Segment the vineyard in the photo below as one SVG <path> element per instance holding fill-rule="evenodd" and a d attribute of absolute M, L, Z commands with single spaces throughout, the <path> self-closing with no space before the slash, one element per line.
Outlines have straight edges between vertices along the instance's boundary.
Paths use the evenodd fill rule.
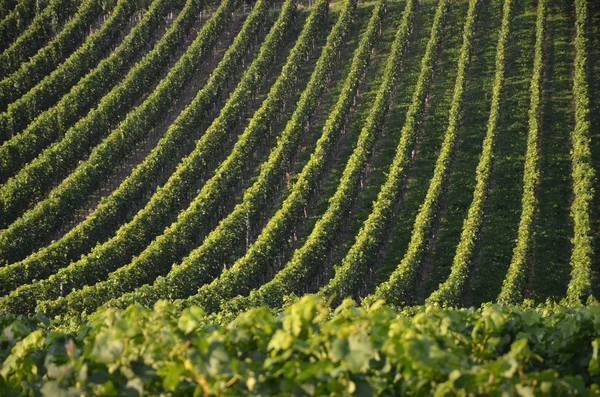
<path fill-rule="evenodd" d="M 600 161 L 600 4 L 595 0 L 97 0 L 0 0 L 0 325 L 0 387 L 15 395 L 172 395 L 480 394 L 494 392 L 511 395 L 599 393 L 600 299 L 600 194 L 595 192 Z"/>

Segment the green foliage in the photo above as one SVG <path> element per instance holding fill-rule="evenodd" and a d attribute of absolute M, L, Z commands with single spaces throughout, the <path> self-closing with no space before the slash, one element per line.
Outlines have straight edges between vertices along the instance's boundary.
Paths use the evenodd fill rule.
<path fill-rule="evenodd" d="M 432 80 L 442 38 L 442 30 L 447 12 L 447 1 L 439 1 L 424 56 L 421 60 L 421 68 L 401 132 L 394 159 L 389 169 L 387 177 L 378 194 L 377 199 L 373 204 L 373 209 L 364 223 L 354 243 L 340 264 L 335 270 L 335 276 L 322 291 L 327 296 L 334 297 L 338 302 L 345 297 L 356 294 L 361 282 L 366 276 L 369 268 L 383 242 L 384 233 L 392 215 L 394 205 L 398 200 L 398 193 L 405 177 L 406 168 L 410 160 L 410 152 L 415 140 L 422 118 L 425 107 L 425 102 Z M 386 295 L 382 288 L 378 294 Z"/>
<path fill-rule="evenodd" d="M 179 314 L 171 304 L 160 300 L 152 310 L 133 305 L 124 310 L 104 309 L 93 315 L 88 324 L 78 326 L 72 332 L 48 331 L 42 318 L 29 320 L 10 316 L 0 318 L 2 326 L 13 331 L 10 337 L 1 340 L 0 357 L 5 358 L 0 371 L 0 387 L 13 393 L 112 395 L 341 395 L 578 395 L 598 393 L 598 355 L 600 307 L 526 309 L 510 306 L 487 305 L 480 309 L 444 310 L 433 308 L 417 308 L 414 315 L 401 315 L 378 302 L 369 310 L 357 308 L 348 300 L 332 312 L 313 296 L 306 296 L 276 317 L 263 307 L 244 313 L 222 325 L 212 324 L 199 307 L 192 307 Z"/>
<path fill-rule="evenodd" d="M 51 37 L 55 35 L 62 25 L 76 10 L 82 0 L 50 0 L 47 5 L 33 20 L 24 32 L 7 48 L 0 55 L 0 78 L 10 75 L 39 50 Z"/>
<path fill-rule="evenodd" d="M 28 26 L 32 19 L 47 5 L 47 1 L 31 0 L 3 0 L 0 4 L 0 51 L 4 51 Z M 11 2 L 14 8 L 9 7 Z"/>
<path fill-rule="evenodd" d="M 459 126 L 466 82 L 466 71 L 468 67 L 471 55 L 471 48 L 477 16 L 478 0 L 470 1 L 463 33 L 463 41 L 458 62 L 458 69 L 449 117 L 449 121 L 430 184 L 424 201 L 421 205 L 413 226 L 410 243 L 400 264 L 387 281 L 379 286 L 374 294 L 366 299 L 366 303 L 375 299 L 382 299 L 395 304 L 404 304 L 414 301 L 414 282 L 427 246 L 427 237 L 431 232 L 432 225 L 443 189 L 450 170 L 450 164 Z M 408 147 L 402 148 L 405 164 L 408 160 Z M 423 106 L 421 102 L 413 102 L 414 106 Z M 386 191 L 391 193 L 390 187 L 385 186 Z M 398 189 L 398 181 L 393 189 Z M 399 173 L 403 167 L 396 169 Z M 422 70 L 421 76 L 425 75 Z"/>
<path fill-rule="evenodd" d="M 533 237 L 533 224 L 537 208 L 537 198 L 536 193 L 540 179 L 539 164 L 539 140 L 541 111 L 540 107 L 542 84 L 541 80 L 543 72 L 543 51 L 545 32 L 545 22 L 547 11 L 546 0 L 540 0 L 538 4 L 536 28 L 536 39 L 533 72 L 530 89 L 531 93 L 529 115 L 529 126 L 523 183 L 522 209 L 516 244 L 510 266 L 504 280 L 502 289 L 498 297 L 498 302 L 504 304 L 509 303 L 516 304 L 523 300 L 523 294 L 530 260 L 531 244 Z"/>
<path fill-rule="evenodd" d="M 366 121 L 362 129 L 353 153 L 347 163 L 337 189 L 330 201 L 326 211 L 316 224 L 303 246 L 294 252 L 292 258 L 279 275 L 261 291 L 254 293 L 251 299 L 258 301 L 262 301 L 266 304 L 276 306 L 284 299 L 286 295 L 295 291 L 299 292 L 318 268 L 331 247 L 356 196 L 361 176 L 367 165 L 368 159 L 378 136 L 381 132 L 385 117 L 390 106 L 391 98 L 399 71 L 399 67 L 405 52 L 412 26 L 415 10 L 414 1 L 408 0 L 405 6 L 400 24 L 395 36 L 391 52 L 387 59 L 382 81 L 379 86 L 376 97 L 371 107 Z M 369 45 L 367 41 L 361 43 L 362 51 L 366 51 Z M 376 21 L 372 16 L 371 35 L 376 27 Z M 354 79 L 359 75 L 355 72 Z"/>
<path fill-rule="evenodd" d="M 207 276 L 219 270 L 220 260 L 224 260 L 219 253 L 227 251 L 235 239 L 229 238 L 224 240 L 222 236 L 231 236 L 229 232 L 231 222 L 224 221 L 205 241 L 201 248 L 183 260 L 181 265 L 173 267 L 167 276 L 157 278 L 152 286 L 146 285 L 109 303 L 109 305 L 125 306 L 131 302 L 143 302 L 148 305 L 161 298 L 183 298 L 196 292 L 199 286 L 208 280 Z M 314 102 L 318 97 L 315 92 L 323 89 L 322 83 L 335 64 L 331 61 L 342 42 L 354 13 L 355 3 L 349 0 L 328 37 L 328 42 L 322 50 L 322 56 L 317 63 L 313 76 L 300 100 L 298 108 L 303 110 L 292 118 L 286 127 L 285 135 L 289 135 L 293 132 L 298 134 L 310 113 L 310 107 L 314 107 Z M 276 215 L 271 222 L 281 228 L 267 226 L 265 231 L 253 246 L 263 246 L 261 261 L 265 261 L 278 245 L 272 241 L 285 235 L 281 230 L 293 223 L 291 219 L 285 218 L 298 215 L 289 211 L 297 211 L 296 207 L 289 208 L 284 202 L 285 215 Z M 248 211 L 248 205 L 254 206 L 253 212 L 257 212 L 264 205 L 263 200 L 253 199 L 266 185 L 268 173 L 263 172 L 254 188 L 247 195 L 245 200 L 248 204 L 236 207 L 228 218 L 245 224 L 247 218 L 238 216 L 235 212 Z M 311 166 L 306 166 L 317 174 L 325 157 L 321 153 Z M 282 167 L 286 162 L 279 159 L 283 153 L 279 150 L 280 155 L 271 157 L 272 166 Z M 319 141 L 323 145 L 331 145 L 330 136 L 326 137 Z M 298 190 L 307 188 L 304 181 Z M 303 199 L 296 194 L 292 200 Z M 238 233 L 237 240 L 239 240 L 244 233 Z M 287 141 L 280 139 L 282 145 Z M 209 263 L 215 263 L 211 269 Z M 269 169 L 265 164 L 263 170 Z M 295 193 L 291 193 L 288 199 L 292 197 Z M 275 177 L 280 175 L 271 172 Z"/>
<path fill-rule="evenodd" d="M 87 0 L 81 4 L 77 14 L 71 19 L 54 39 L 14 73 L 0 82 L 0 110 L 5 111 L 0 116 L 0 140 L 4 141 L 21 131 L 41 112 L 54 104 L 98 62 L 114 44 L 136 9 L 137 2 L 120 2 L 114 10 L 108 20 L 93 34 L 89 36 L 89 25 L 97 20 L 103 10 L 99 0 Z M 5 160 L 3 159 L 1 173 L 3 181 L 6 177 Z M 0 155 L 4 159 L 9 152 L 3 147 Z"/>
<path fill-rule="evenodd" d="M 103 11 L 100 0 L 86 0 L 81 3 L 75 15 L 67 22 L 62 30 L 45 46 L 26 62 L 21 64 L 18 70 L 0 82 L 0 110 L 5 110 L 8 104 L 19 98 L 45 76 L 51 72 L 90 36 L 89 26 L 102 16 Z M 79 76 L 74 76 L 74 81 L 77 81 Z M 105 10 L 110 12 L 113 10 Z"/>
<path fill-rule="evenodd" d="M 368 59 L 382 21 L 384 2 L 379 2 L 374 8 L 367 27 L 354 54 L 353 61 L 336 104 L 326 122 L 315 149 L 281 207 L 271 219 L 253 246 L 253 251 L 262 245 L 268 245 L 262 253 L 261 261 L 273 261 L 277 253 L 277 248 L 282 246 L 289 235 L 291 228 L 295 227 L 318 184 L 319 178 L 324 173 L 324 168 L 334 146 L 345 125 L 347 117 L 368 63 Z M 302 256 L 295 253 L 293 258 L 278 272 L 273 279 L 255 289 L 246 297 L 239 297 L 226 301 L 222 299 L 222 304 L 229 309 L 235 307 L 237 311 L 243 308 L 262 306 L 280 307 L 286 296 L 303 287 L 306 282 L 318 269 L 317 262 L 301 260 Z"/>
<path fill-rule="evenodd" d="M 55 194 L 37 206 L 39 216 L 55 219 L 60 215 L 43 206 L 64 208 L 64 200 L 82 200 L 87 196 L 74 194 L 73 190 L 78 191 L 89 189 L 91 184 L 100 180 L 103 169 L 112 169 L 112 165 L 119 153 L 117 148 L 127 146 L 127 137 L 145 132 L 148 123 L 154 118 L 159 118 L 158 112 L 165 113 L 168 108 L 164 101 L 168 104 L 183 86 L 186 77 L 193 73 L 195 68 L 203 61 L 216 42 L 218 34 L 232 14 L 237 1 L 231 0 L 224 0 L 222 4 L 213 17 L 203 27 L 180 61 L 174 66 L 148 99 L 129 116 L 124 124 L 111 133 L 110 137 L 97 147 L 88 161 L 79 166 L 78 172 L 71 174 L 63 184 L 54 190 Z M 72 286 L 80 287 L 90 282 L 95 282 L 110 271 L 109 266 L 87 266 L 76 263 L 63 273 L 43 281 L 45 286 L 41 286 L 39 282 L 34 286 L 27 286 L 25 291 L 13 291 L 13 297 L 29 299 L 41 296 L 26 291 L 42 290 L 55 298 L 60 291 L 59 285 L 66 283 L 68 289 Z M 192 0 L 178 17 L 181 22 L 187 19 L 193 20 L 196 10 Z M 28 312 L 34 308 L 19 304 L 21 313 Z M 10 305 L 13 298 L 9 297 L 1 303 Z M 9 228 L 4 236 L 16 230 Z M 92 254 L 90 258 L 98 258 L 99 254 Z M 26 220 L 21 219 L 25 224 L 20 227 L 26 227 Z M 115 259 L 113 254 L 109 261 Z"/>
<path fill-rule="evenodd" d="M 386 17 L 388 0 L 364 4 L 354 0 L 287 1 L 257 0 L 250 12 L 234 16 L 240 0 L 223 0 L 204 17 L 209 0 L 0 0 L 0 110 L 0 177 L 0 395 L 600 395 L 600 306 L 592 298 L 594 170 L 590 150 L 593 128 L 590 100 L 597 85 L 587 67 L 597 67 L 589 29 L 600 14 L 590 0 L 528 0 L 526 6 L 512 0 L 400 0 Z M 572 272 L 564 301 L 535 307 L 522 296 L 562 295 Z M 120 185 L 91 209 L 99 186 L 124 175 Z M 449 308 L 494 298 L 503 283 L 497 303 L 469 309 Z M 371 296 L 363 297 L 361 290 L 374 279 L 382 283 Z M 198 77 L 202 82 L 191 99 L 185 86 Z M 88 28 L 109 11 L 96 33 L 86 38 Z M 67 222 L 84 209 L 91 211 L 75 226 Z M 408 306 L 427 296 L 448 272 L 448 276 L 421 306 Z M 129 158 L 141 144 L 145 159 Z M 560 224 L 552 239 L 544 226 Z M 364 298 L 362 309 L 344 297 Z M 356 45 L 351 62 L 340 57 Z M 563 291 L 552 293 L 555 280 L 562 281 Z M 354 21 L 369 8 L 370 20 Z M 114 175 L 128 158 L 127 171 Z M 363 35 L 348 32 L 366 25 Z M 132 15 L 140 16 L 128 33 Z M 374 66 L 366 67 L 381 48 Z M 389 263 L 396 269 L 387 279 Z M 571 246 L 566 238 L 573 226 Z"/>
<path fill-rule="evenodd" d="M 153 183 L 169 161 L 177 157 L 178 152 L 193 139 L 192 130 L 207 117 L 218 95 L 236 70 L 240 60 L 244 56 L 267 15 L 269 1 L 259 2 L 255 11 L 247 19 L 242 30 L 206 83 L 193 100 L 173 123 L 148 156 L 144 159 L 112 194 L 101 202 L 94 212 L 62 238 L 24 260 L 0 269 L 0 274 L 7 282 L 0 290 L 4 294 L 22 284 L 49 276 L 92 247 L 95 243 L 112 234 L 126 215 L 140 209 L 142 198 L 152 190 Z M 120 252 L 123 258 L 131 258 L 139 240 L 140 250 L 173 219 L 171 213 L 195 185 L 178 183 L 182 179 L 193 178 L 185 171 L 191 169 L 195 172 L 200 171 L 188 162 L 183 162 L 187 167 L 180 167 L 174 176 L 156 194 L 134 220 L 121 228 L 116 237 L 94 249 L 94 255 L 71 266 L 56 277 L 75 272 L 74 268 L 84 269 L 88 266 L 103 270 L 106 275 L 119 260 L 115 253 Z M 289 22 L 293 13 L 291 9 L 282 14 L 282 20 Z M 283 36 L 278 36 L 277 42 L 282 41 Z M 269 48 L 275 43 L 265 43 Z M 208 138 L 206 133 L 202 139 Z"/>
<path fill-rule="evenodd" d="M 186 81 L 206 59 L 212 50 L 235 5 L 235 0 L 227 1 L 228 12 L 222 11 L 204 24 L 194 41 L 162 80 L 159 79 L 166 70 L 172 57 L 184 42 L 186 33 L 193 25 L 201 8 L 201 0 L 189 0 L 177 19 L 152 51 L 131 69 L 125 79 L 107 95 L 102 100 L 98 106 L 66 132 L 64 137 L 23 168 L 0 188 L 0 224 L 6 226 L 26 209 L 31 200 L 44 196 L 51 187 L 64 176 L 69 175 L 43 199 L 0 233 L 0 255 L 5 258 L 22 259 L 13 257 L 23 248 L 40 241 L 65 220 L 67 216 L 84 203 L 87 197 L 131 151 L 140 140 L 150 132 L 156 123 L 164 117 L 185 85 Z M 158 81 L 158 85 L 143 103 L 131 110 L 136 101 Z M 90 150 L 89 157 L 77 165 L 78 160 Z M 109 134 L 98 145 L 94 146 L 105 134 Z M 119 123 L 121 116 L 126 118 Z"/>
<path fill-rule="evenodd" d="M 500 111 L 501 95 L 504 81 L 505 61 L 505 53 L 510 29 L 512 0 L 505 0 L 504 5 L 501 29 L 498 41 L 496 57 L 496 69 L 492 94 L 492 101 L 486 136 L 483 143 L 483 147 L 476 173 L 476 184 L 473 196 L 473 200 L 469 208 L 467 217 L 464 222 L 461 236 L 452 265 L 450 274 L 445 282 L 440 284 L 437 290 L 433 292 L 427 300 L 428 304 L 439 304 L 453 306 L 458 306 L 463 292 L 471 260 L 483 219 L 483 205 L 485 201 L 493 159 L 493 149 Z"/>
<path fill-rule="evenodd" d="M 261 133 L 267 133 L 275 117 L 281 109 L 289 95 L 290 90 L 299 76 L 301 64 L 313 48 L 313 41 L 321 29 L 322 23 L 327 14 L 327 1 L 323 0 L 316 5 L 288 58 L 280 76 L 272 87 L 268 96 L 254 116 L 229 156 L 217 169 L 214 176 L 204 184 L 188 208 L 178 215 L 178 219 L 159 236 L 138 256 L 131 262 L 112 273 L 107 280 L 74 292 L 65 299 L 44 303 L 39 308 L 54 314 L 68 312 L 72 313 L 90 312 L 111 298 L 115 298 L 139 286 L 152 281 L 158 276 L 168 272 L 170 264 L 179 259 L 196 243 L 199 234 L 208 232 L 208 222 L 214 215 L 220 204 L 231 194 L 237 180 L 262 139 Z M 106 265 L 99 271 L 104 274 L 108 266 L 114 266 L 111 255 L 104 257 Z M 99 280 L 97 274 L 90 284 Z M 124 239 L 123 244 L 130 243 Z"/>
<path fill-rule="evenodd" d="M 129 19 L 128 15 L 135 10 L 131 2 L 123 2 L 118 5 L 110 19 L 77 51 L 41 82 L 20 98 L 9 106 L 5 113 L 0 114 L 0 131 L 6 136 L 13 136 L 0 147 L 0 181 L 4 181 L 13 176 L 26 164 L 37 156 L 41 150 L 56 140 L 62 138 L 71 126 L 87 114 L 89 110 L 125 76 L 148 45 L 148 39 L 160 25 L 163 13 L 181 6 L 185 2 L 181 0 L 169 2 L 162 0 L 154 0 L 142 18 L 109 56 L 101 60 L 93 70 L 88 71 L 111 44 L 112 36 L 118 35 Z M 82 74 L 86 74 L 68 92 L 64 91 L 71 81 Z"/>
<path fill-rule="evenodd" d="M 0 0 L 0 18 L 1 18 L 5 19 L 10 13 L 14 11 L 17 6 L 22 3 L 17 0 Z"/>
<path fill-rule="evenodd" d="M 576 304 L 587 299 L 591 294 L 591 269 L 593 252 L 590 214 L 594 193 L 595 172 L 592 163 L 590 145 L 590 103 L 587 80 L 587 40 L 586 36 L 587 14 L 587 2 L 582 0 L 575 0 L 576 20 L 574 80 L 575 115 L 575 127 L 571 134 L 571 144 L 572 176 L 574 197 L 571 207 L 571 216 L 573 221 L 574 233 L 572 240 L 573 248 L 571 254 L 570 263 L 572 267 L 571 278 L 567 292 L 567 299 L 571 304 Z"/>
<path fill-rule="evenodd" d="M 281 213 L 272 218 L 256 241 L 248 247 L 245 254 L 209 284 L 204 285 L 193 282 L 192 274 L 214 273 L 220 263 L 225 261 L 227 251 L 235 251 L 235 244 L 243 245 L 244 229 L 256 222 L 283 177 L 293 156 L 296 152 L 313 113 L 317 107 L 324 91 L 327 78 L 337 64 L 336 59 L 346 37 L 355 13 L 356 2 L 352 0 L 345 0 L 343 9 L 328 37 L 308 83 L 298 102 L 296 109 L 286 125 L 275 148 L 271 152 L 267 161 L 261 165 L 261 174 L 256 181 L 244 194 L 244 198 L 207 238 L 204 244 L 190 254 L 168 279 L 169 291 L 173 291 L 173 286 L 177 286 L 179 290 L 170 293 L 170 298 L 184 298 L 191 295 L 185 304 L 198 304 L 207 311 L 214 312 L 220 310 L 220 301 L 225 301 L 239 294 L 247 294 L 251 289 L 259 286 L 264 274 L 270 267 L 270 263 L 288 238 L 290 223 L 281 222 Z M 301 212 L 301 207 L 295 209 L 296 213 Z"/>

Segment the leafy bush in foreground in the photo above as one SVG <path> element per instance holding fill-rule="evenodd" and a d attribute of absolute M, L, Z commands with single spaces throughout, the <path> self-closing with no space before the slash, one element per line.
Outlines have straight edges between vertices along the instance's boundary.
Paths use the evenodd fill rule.
<path fill-rule="evenodd" d="M 201 309 L 193 307 L 178 314 L 171 304 L 160 300 L 152 311 L 135 304 L 124 310 L 108 309 L 96 313 L 89 324 L 81 326 L 72 334 L 60 331 L 49 332 L 43 318 L 25 319 L 10 316 L 0 317 L 0 324 L 5 330 L 0 338 L 0 359 L 4 360 L 0 373 L 0 389 L 16 393 L 39 391 L 46 395 L 136 395 L 141 394 L 160 395 L 326 395 L 399 395 L 409 394 L 532 395 L 589 394 L 598 393 L 599 369 L 598 360 L 600 305 L 574 309 L 555 306 L 535 309 L 511 306 L 487 305 L 479 309 L 444 310 L 436 308 L 416 308 L 413 315 L 400 314 L 378 302 L 366 311 L 347 301 L 331 312 L 314 296 L 306 296 L 276 316 L 264 308 L 252 310 L 223 325 L 209 324 Z"/>

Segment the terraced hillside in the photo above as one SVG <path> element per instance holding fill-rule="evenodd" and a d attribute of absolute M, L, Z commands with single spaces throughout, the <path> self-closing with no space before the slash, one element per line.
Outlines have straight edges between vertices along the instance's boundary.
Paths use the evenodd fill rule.
<path fill-rule="evenodd" d="M 598 293 L 600 208 L 595 176 L 600 164 L 600 62 L 600 6 L 594 0 L 404 0 L 284 2 L 223 0 L 216 4 L 201 0 L 85 0 L 1 1 L 0 14 L 0 312 L 15 314 L 43 313 L 61 324 L 77 322 L 104 306 L 124 308 L 135 302 L 151 307 L 160 299 L 170 299 L 179 309 L 198 304 L 208 313 L 233 314 L 257 306 L 278 308 L 307 293 L 316 293 L 336 304 L 350 296 L 368 306 L 379 299 L 398 307 L 432 304 L 465 307 L 490 302 L 517 304 L 524 300 L 584 303 Z"/>

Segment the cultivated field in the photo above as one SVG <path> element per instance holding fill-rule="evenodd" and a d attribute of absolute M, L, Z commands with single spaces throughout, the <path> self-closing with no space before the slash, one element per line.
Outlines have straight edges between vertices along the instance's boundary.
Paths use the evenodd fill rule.
<path fill-rule="evenodd" d="M 16 320 L 14 315 L 42 315 L 52 320 L 51 327 L 68 333 L 98 318 L 117 315 L 132 304 L 144 322 L 156 315 L 193 317 L 180 338 L 209 323 L 226 324 L 248 309 L 266 307 L 277 313 L 284 307 L 309 310 L 297 321 L 320 322 L 321 313 L 350 297 L 365 308 L 386 304 L 419 323 L 417 312 L 428 310 L 431 331 L 453 317 L 465 331 L 488 315 L 548 329 L 571 315 L 577 316 L 582 367 L 562 368 L 552 360 L 535 370 L 525 365 L 521 372 L 556 369 L 556 378 L 525 381 L 509 390 L 526 396 L 525 386 L 539 393 L 591 391 L 598 375 L 597 355 L 600 331 L 594 297 L 600 297 L 600 194 L 595 194 L 600 158 L 600 2 L 589 0 L 326 0 L 245 3 L 227 0 L 0 0 L 0 312 L 5 329 L 18 326 L 26 330 L 0 341 L 4 360 L 26 335 L 35 335 L 39 317 Z M 261 379 L 239 374 L 247 384 L 236 392 L 309 394 L 358 393 L 358 383 L 333 385 L 331 389 L 255 387 Z M 171 380 L 151 392 L 222 393 L 228 381 L 209 386 L 193 376 L 189 390 L 178 380 L 182 373 L 156 375 Z M 451 374 L 420 375 L 430 387 L 405 382 L 402 391 L 368 382 L 371 393 L 427 393 L 457 386 L 440 386 Z M 365 320 L 372 312 L 351 310 L 346 300 L 342 318 L 361 318 L 373 327 L 380 321 L 393 335 L 395 316 Z M 476 394 L 494 389 L 499 371 L 473 374 L 473 386 L 489 382 L 488 389 L 467 389 Z M 547 392 L 538 387 L 584 371 L 583 379 Z M 514 330 L 495 354 L 526 348 L 517 344 L 520 330 Z M 3 382 L 19 384 L 24 368 L 2 368 Z M 549 345 L 519 359 L 535 361 Z M 464 356 L 483 364 L 490 356 L 476 357 L 475 349 Z M 79 392 L 110 395 L 109 391 L 91 388 Z M 365 373 L 365 367 L 349 365 L 349 372 Z M 378 373 L 384 385 L 398 381 Z M 487 310 L 457 310 L 486 304 Z M 388 356 L 383 344 L 370 348 Z M 554 352 L 557 362 L 572 360 Z M 41 373 L 38 386 L 50 379 Z M 310 341 L 305 333 L 293 337 Z"/>

